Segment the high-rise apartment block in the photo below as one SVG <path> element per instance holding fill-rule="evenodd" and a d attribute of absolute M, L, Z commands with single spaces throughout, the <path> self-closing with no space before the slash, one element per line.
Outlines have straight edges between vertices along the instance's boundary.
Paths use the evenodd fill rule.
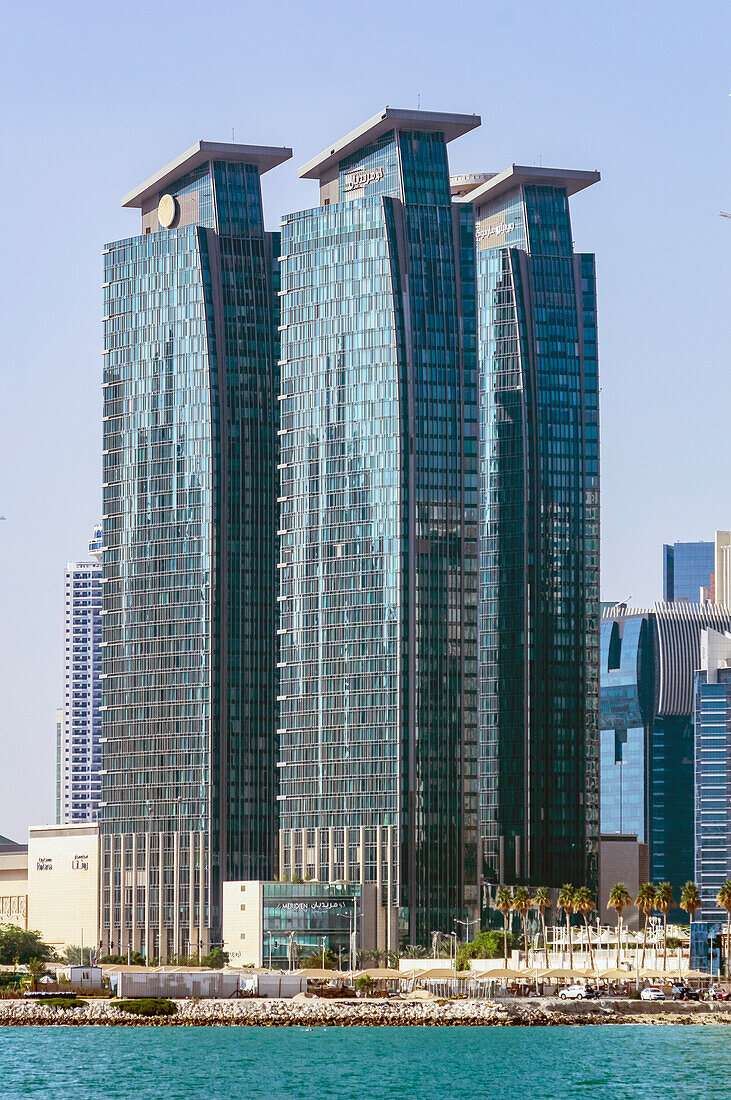
<path fill-rule="evenodd" d="M 64 579 L 65 610 L 64 623 L 64 700 L 57 716 L 57 733 L 56 818 L 58 824 L 77 824 L 96 821 L 101 791 L 102 748 L 101 744 L 102 728 L 102 566 L 99 560 L 100 528 L 96 528 L 89 545 L 90 560 L 66 564 Z"/>
<path fill-rule="evenodd" d="M 285 216 L 282 225 L 281 504 L 280 573 L 280 871 L 378 886 L 378 946 L 396 950 L 399 942 L 426 943 L 433 929 L 453 931 L 455 919 L 473 918 L 477 910 L 477 449 L 478 445 L 473 221 L 471 208 L 451 203 L 447 143 L 479 125 L 479 117 L 386 109 L 304 166 L 299 175 L 320 181 L 320 207 Z"/>
<path fill-rule="evenodd" d="M 480 394 L 480 781 L 483 872 L 488 882 L 560 884 L 565 881 L 597 885 L 598 833 L 598 754 L 599 474 L 597 332 L 594 256 L 574 253 L 568 198 L 599 180 L 599 173 L 514 166 L 499 174 L 455 181 L 460 205 L 474 209 Z"/>
<path fill-rule="evenodd" d="M 695 877 L 701 897 L 700 920 L 715 920 L 726 915 L 716 900 L 719 891 L 724 882 L 731 878 L 731 632 L 703 629 L 701 637 L 701 660 L 695 683 L 694 713 L 695 735 Z"/>
<path fill-rule="evenodd" d="M 663 602 L 684 601 L 696 604 L 702 597 L 702 593 L 707 594 L 710 589 L 714 567 L 714 542 L 678 542 L 663 545 Z"/>
<path fill-rule="evenodd" d="M 374 937 L 380 950 L 421 942 L 479 915 L 481 883 L 598 883 L 598 595 L 599 479 L 595 259 L 573 251 L 568 198 L 599 179 L 598 173 L 513 166 L 501 174 L 449 177 L 447 145 L 480 125 L 479 117 L 386 108 L 301 168 L 300 176 L 320 182 L 320 205 L 284 216 L 280 235 L 264 231 L 259 176 L 290 156 L 289 150 L 201 142 L 128 195 L 122 205 L 141 209 L 141 234 L 105 247 L 104 486 L 104 765 L 100 825 L 102 938 L 107 951 L 139 950 L 162 959 L 220 941 L 222 884 L 282 876 L 349 884 L 375 898 Z"/>
<path fill-rule="evenodd" d="M 278 360 L 277 235 L 265 232 L 259 176 L 292 156 L 289 149 L 200 142 L 124 198 L 123 206 L 141 210 L 141 235 L 106 245 L 104 267 L 104 769 L 101 813 L 103 946 L 116 951 L 142 950 L 148 958 L 198 950 L 220 938 L 221 883 L 225 879 L 267 879 L 273 875 L 276 844 L 275 755 L 276 656 L 276 404 Z"/>

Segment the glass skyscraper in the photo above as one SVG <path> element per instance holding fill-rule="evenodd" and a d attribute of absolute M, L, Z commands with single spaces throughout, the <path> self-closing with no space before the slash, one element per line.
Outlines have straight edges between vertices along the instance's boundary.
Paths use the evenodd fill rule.
<path fill-rule="evenodd" d="M 101 528 L 97 525 L 89 544 L 90 561 L 68 563 L 65 570 L 64 699 L 57 725 L 57 747 L 56 818 L 59 825 L 96 821 L 101 791 L 102 747 L 102 566 L 100 562 Z"/>
<path fill-rule="evenodd" d="M 148 958 L 195 951 L 220 938 L 221 880 L 272 877 L 276 847 L 275 751 L 276 661 L 276 410 L 278 343 L 278 237 L 264 230 L 259 175 L 291 157 L 291 150 L 200 142 L 124 198 L 123 206 L 141 209 L 142 235 L 108 244 L 104 251 L 104 423 L 103 427 L 104 581 L 103 796 L 101 810 L 103 948 L 111 951 L 142 950 Z"/>
<path fill-rule="evenodd" d="M 594 256 L 574 253 L 568 197 L 599 180 L 599 173 L 514 166 L 499 174 L 483 176 L 474 188 L 461 187 L 459 202 L 473 208 L 475 220 L 480 408 L 480 782 L 483 873 L 487 882 L 559 885 L 565 881 L 597 885 L 598 815 L 599 474 L 597 343 Z"/>
<path fill-rule="evenodd" d="M 634 834 L 643 843 L 647 843 L 649 830 L 648 813 L 648 742 L 654 702 L 654 666 L 651 622 L 646 614 L 618 619 L 602 619 L 600 633 L 601 691 L 600 720 L 600 834 Z"/>
<path fill-rule="evenodd" d="M 714 542 L 677 542 L 663 545 L 663 600 L 667 602 L 684 600 L 695 604 L 699 602 L 702 589 L 709 589 L 714 571 L 715 547 Z"/>
<path fill-rule="evenodd" d="M 700 918 L 707 921 L 726 916 L 716 900 L 720 888 L 727 879 L 731 879 L 731 633 L 709 629 L 702 632 L 700 668 L 696 676 L 694 707 L 695 747 L 694 783 L 695 787 L 695 877 L 702 900 Z"/>
<path fill-rule="evenodd" d="M 701 605 L 683 601 L 672 604 L 659 603 L 652 609 L 634 609 L 623 604 L 605 609 L 601 625 L 601 695 L 600 700 L 601 834 L 635 834 L 649 846 L 649 873 L 653 882 L 669 881 L 677 904 L 683 884 L 693 877 L 694 811 L 694 758 L 697 764 L 697 727 L 694 746 L 694 679 L 701 660 L 701 637 L 708 627 L 712 633 L 731 629 L 731 609 L 710 603 Z"/>
<path fill-rule="evenodd" d="M 320 207 L 285 216 L 282 226 L 282 308 L 280 525 L 280 870 L 288 875 L 377 884 L 379 947 L 397 949 L 399 942 L 426 943 L 434 929 L 453 931 L 455 921 L 477 912 L 477 403 L 473 219 L 471 209 L 451 204 L 446 144 L 480 124 L 478 117 L 386 109 L 303 167 L 299 175 L 320 180 Z"/>

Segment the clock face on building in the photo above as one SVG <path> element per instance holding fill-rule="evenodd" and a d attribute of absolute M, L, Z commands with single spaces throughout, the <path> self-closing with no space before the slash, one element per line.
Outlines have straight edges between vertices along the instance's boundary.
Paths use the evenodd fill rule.
<path fill-rule="evenodd" d="M 175 198 L 169 194 L 165 194 L 160 198 L 157 211 L 159 223 L 163 228 L 170 228 L 176 219 L 178 212 L 178 204 Z"/>

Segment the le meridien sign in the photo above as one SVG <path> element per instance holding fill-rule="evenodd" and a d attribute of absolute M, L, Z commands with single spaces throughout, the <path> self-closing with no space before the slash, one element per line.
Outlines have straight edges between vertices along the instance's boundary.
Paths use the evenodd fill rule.
<path fill-rule="evenodd" d="M 348 192 L 362 189 L 368 184 L 382 180 L 385 174 L 385 170 L 383 166 L 379 166 L 371 169 L 362 169 L 345 174 L 342 187 L 343 191 Z"/>
<path fill-rule="evenodd" d="M 478 241 L 487 240 L 498 236 L 502 236 L 514 230 L 516 226 L 514 222 L 507 223 L 503 221 L 497 224 L 476 228 L 476 238 Z"/>
<path fill-rule="evenodd" d="M 282 910 L 294 910 L 298 911 L 311 910 L 328 910 L 341 908 L 343 902 L 319 902 L 303 903 L 288 902 L 284 903 L 279 903 L 276 908 Z"/>

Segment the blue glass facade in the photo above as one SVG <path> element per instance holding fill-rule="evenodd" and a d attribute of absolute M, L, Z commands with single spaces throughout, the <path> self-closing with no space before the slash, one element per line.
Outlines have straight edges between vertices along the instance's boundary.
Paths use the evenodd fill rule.
<path fill-rule="evenodd" d="M 277 238 L 264 232 L 257 154 L 231 145 L 229 160 L 198 154 L 196 167 L 142 200 L 143 235 L 107 245 L 104 256 L 104 671 L 104 768 L 101 825 L 103 862 L 103 926 L 106 945 L 165 958 L 211 942 L 220 926 L 220 885 L 223 878 L 271 878 L 275 852 L 275 730 L 276 534 Z M 173 196 L 171 226 L 161 229 L 155 212 L 160 195 Z"/>
<path fill-rule="evenodd" d="M 323 949 L 332 954 L 339 964 L 346 965 L 351 957 L 351 947 L 362 911 L 361 885 L 357 883 L 326 884 L 311 882 L 297 884 L 276 882 L 263 884 L 262 912 L 263 960 L 268 967 L 284 969 L 299 962 L 304 954 L 318 955 Z"/>
<path fill-rule="evenodd" d="M 717 979 L 725 974 L 725 968 L 724 947 L 726 935 L 726 922 L 719 920 L 705 920 L 695 919 L 690 927 L 690 969 L 706 973 Z"/>
<path fill-rule="evenodd" d="M 677 905 L 684 883 L 697 876 L 698 800 L 697 782 L 694 797 L 694 760 L 698 769 L 698 725 L 694 732 L 695 675 L 702 658 L 701 636 L 705 628 L 714 628 L 718 633 L 731 629 L 731 611 L 721 605 L 681 602 L 656 605 L 652 611 L 616 606 L 606 608 L 601 625 L 601 705 L 600 709 L 601 833 L 634 833 L 649 845 L 649 875 L 654 882 L 669 881 Z M 678 909 L 672 919 L 686 919 Z M 694 873 L 694 834 L 696 839 L 696 869 Z"/>
<path fill-rule="evenodd" d="M 695 738 L 695 761 L 694 776 L 695 798 L 695 878 L 702 898 L 701 917 L 705 920 L 725 918 L 725 913 L 718 905 L 716 898 L 723 883 L 731 877 L 731 667 L 723 667 L 731 663 L 731 636 L 715 635 L 716 644 L 720 643 L 719 658 L 708 660 L 706 643 L 706 657 L 696 679 L 694 716 Z"/>
<path fill-rule="evenodd" d="M 451 207 L 445 134 L 418 129 L 418 120 L 407 128 L 397 124 L 343 157 L 322 189 L 323 207 L 285 216 L 282 231 L 282 281 L 280 627 L 281 696 L 280 743 L 281 868 L 304 875 L 378 884 L 380 946 L 396 949 L 399 939 L 426 943 L 433 928 L 452 929 L 454 920 L 477 907 L 477 793 L 476 786 L 477 422 L 473 229 L 471 211 Z"/>
<path fill-rule="evenodd" d="M 713 542 L 696 542 L 678 543 L 663 545 L 663 600 L 669 602 L 681 600 L 697 603 L 700 598 L 700 588 L 709 588 L 715 565 L 715 547 Z"/>
<path fill-rule="evenodd" d="M 573 253 L 566 182 L 518 182 L 498 190 L 492 181 L 466 197 L 475 207 L 476 224 L 480 390 L 480 481 L 482 506 L 480 526 L 480 775 L 483 870 L 489 882 L 558 884 L 566 881 L 596 883 L 598 851 L 598 675 L 599 483 L 597 345 L 594 258 Z"/>
<path fill-rule="evenodd" d="M 600 833 L 635 834 L 640 842 L 648 841 L 648 724 L 651 719 L 654 689 L 653 678 L 653 652 L 650 622 L 646 615 L 618 620 L 603 619 L 600 630 L 601 704 L 600 711 Z"/>

